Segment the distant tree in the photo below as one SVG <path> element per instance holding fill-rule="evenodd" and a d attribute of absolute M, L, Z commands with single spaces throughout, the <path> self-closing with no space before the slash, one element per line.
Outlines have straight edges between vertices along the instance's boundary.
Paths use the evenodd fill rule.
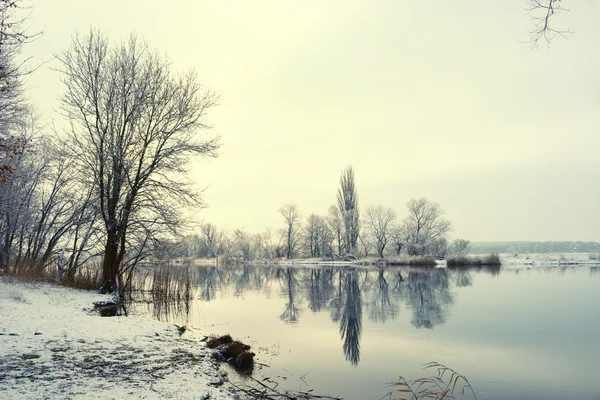
<path fill-rule="evenodd" d="M 358 197 L 355 185 L 355 177 L 353 168 L 349 165 L 342 173 L 340 180 L 340 187 L 337 193 L 337 204 L 342 218 L 344 230 L 344 250 L 347 255 L 353 255 L 356 251 L 360 228 L 359 223 L 359 216 Z"/>
<path fill-rule="evenodd" d="M 385 249 L 391 238 L 393 223 L 396 218 L 396 214 L 394 210 L 390 208 L 385 208 L 379 205 L 377 206 L 371 206 L 366 209 L 366 228 L 372 237 L 376 247 L 379 257 L 383 258 Z"/>
<path fill-rule="evenodd" d="M 322 221 L 319 237 L 319 244 L 321 257 L 327 257 L 333 260 L 334 254 L 334 242 L 335 240 L 334 235 L 325 217 L 321 217 L 321 223 Z"/>
<path fill-rule="evenodd" d="M 218 254 L 226 256 L 232 256 L 233 254 L 236 243 L 236 239 L 234 233 L 225 231 L 222 231 L 220 237 L 218 248 Z"/>
<path fill-rule="evenodd" d="M 288 204 L 280 208 L 279 212 L 283 217 L 286 223 L 285 234 L 285 257 L 290 259 L 295 257 L 300 237 L 299 233 L 300 225 L 300 216 L 295 204 Z"/>
<path fill-rule="evenodd" d="M 357 248 L 357 252 L 356 252 L 358 257 L 368 257 L 372 254 L 371 253 L 375 248 L 373 241 L 370 235 L 361 234 L 359 237 L 358 244 L 360 244 Z"/>
<path fill-rule="evenodd" d="M 252 249 L 252 239 L 251 235 L 246 232 L 242 229 L 237 229 L 234 231 L 235 243 L 236 248 L 243 259 L 245 261 L 251 260 L 253 258 Z"/>
<path fill-rule="evenodd" d="M 327 217 L 327 221 L 330 230 L 333 237 L 333 240 L 336 244 L 336 254 L 341 257 L 344 250 L 344 223 L 342 215 L 339 208 L 334 205 L 330 205 L 329 212 Z"/>
<path fill-rule="evenodd" d="M 322 217 L 312 213 L 307 219 L 304 228 L 304 241 L 307 254 L 311 257 L 324 257 L 331 254 L 331 243 L 333 238 L 326 220 Z"/>
<path fill-rule="evenodd" d="M 203 236 L 203 240 L 210 257 L 214 258 L 218 257 L 219 253 L 219 233 L 216 226 L 210 223 L 203 223 L 200 227 Z"/>
<path fill-rule="evenodd" d="M 411 199 L 407 204 L 409 214 L 403 221 L 400 228 L 406 241 L 407 250 L 410 255 L 435 255 L 435 249 L 437 249 L 439 244 L 439 240 L 444 239 L 449 231 L 451 225 L 449 221 L 443 218 L 444 213 L 439 204 L 429 201 L 424 197 L 419 199 Z"/>
<path fill-rule="evenodd" d="M 446 257 L 448 253 L 448 241 L 446 237 L 440 237 L 433 240 L 428 243 L 427 248 L 427 254 L 430 255 L 442 258 Z"/>
<path fill-rule="evenodd" d="M 57 56 L 66 90 L 61 99 L 63 115 L 72 123 L 64 148 L 71 149 L 70 156 L 76 163 L 75 169 L 81 173 L 80 179 L 87 185 L 94 188 L 104 229 L 103 276 L 103 291 L 122 292 L 122 267 L 138 253 L 129 245 L 135 241 L 137 248 L 143 249 L 154 243 L 159 235 L 174 235 L 185 222 L 180 213 L 182 207 L 188 205 L 202 206 L 201 198 L 185 178 L 191 156 L 214 157 L 219 146 L 218 137 L 202 134 L 208 127 L 206 120 L 206 112 L 216 104 L 216 94 L 201 87 L 194 72 L 181 75 L 174 75 L 168 62 L 133 35 L 118 46 L 111 47 L 107 38 L 98 31 L 92 30 L 86 36 L 74 35 L 70 48 Z"/>
<path fill-rule="evenodd" d="M 390 240 L 393 247 L 394 254 L 399 255 L 406 249 L 407 242 L 411 239 L 407 235 L 408 232 L 403 228 L 403 223 L 396 223 L 391 225 L 390 232 Z"/>
<path fill-rule="evenodd" d="M 451 255 L 458 256 L 465 256 L 469 253 L 470 249 L 470 242 L 469 240 L 461 239 L 455 239 L 451 244 L 449 248 L 449 252 Z"/>

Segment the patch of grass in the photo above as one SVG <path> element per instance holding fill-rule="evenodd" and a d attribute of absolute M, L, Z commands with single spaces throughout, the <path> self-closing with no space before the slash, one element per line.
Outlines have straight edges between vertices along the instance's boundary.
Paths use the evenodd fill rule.
<path fill-rule="evenodd" d="M 63 285 L 79 289 L 88 290 L 96 290 L 101 287 L 102 283 L 102 271 L 100 265 L 78 268 L 72 277 L 63 279 Z"/>
<path fill-rule="evenodd" d="M 408 380 L 402 376 L 399 376 L 398 380 L 390 385 L 394 388 L 384 397 L 392 400 L 396 400 L 445 399 L 456 399 L 455 394 L 457 390 L 462 394 L 468 393 L 472 394 L 473 399 L 477 399 L 475 392 L 473 388 L 465 376 L 442 364 L 435 362 L 430 362 L 423 367 L 427 369 L 435 368 L 438 374 L 413 380 Z"/>
<path fill-rule="evenodd" d="M 451 257 L 447 259 L 447 267 L 471 267 L 494 266 L 500 266 L 501 264 L 500 256 L 496 253 L 492 253 L 485 256 L 465 256 Z"/>

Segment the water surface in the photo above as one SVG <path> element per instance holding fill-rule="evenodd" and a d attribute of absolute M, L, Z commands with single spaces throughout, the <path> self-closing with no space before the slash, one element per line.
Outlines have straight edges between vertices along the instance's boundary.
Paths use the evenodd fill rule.
<path fill-rule="evenodd" d="M 257 361 L 269 367 L 259 366 L 253 375 L 257 378 L 273 377 L 292 390 L 314 389 L 315 393 L 335 395 L 348 399 L 380 399 L 391 389 L 385 385 L 400 376 L 412 379 L 428 376 L 436 372 L 422 369 L 423 364 L 433 361 L 441 362 L 467 376 L 480 399 L 600 399 L 600 366 L 600 271 L 597 267 L 473 270 L 394 268 L 313 267 L 246 266 L 194 267 L 190 269 L 193 300 L 188 309 L 179 308 L 176 312 L 154 312 L 157 317 L 198 329 L 207 334 L 230 334 L 249 343 L 257 353 Z"/>

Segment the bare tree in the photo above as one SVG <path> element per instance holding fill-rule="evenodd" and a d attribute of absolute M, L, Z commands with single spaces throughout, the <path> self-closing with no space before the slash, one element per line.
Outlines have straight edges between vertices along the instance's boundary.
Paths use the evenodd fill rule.
<path fill-rule="evenodd" d="M 526 5 L 529 15 L 533 21 L 533 28 L 529 31 L 531 45 L 535 47 L 542 40 L 549 44 L 554 39 L 557 37 L 563 37 L 570 31 L 557 29 L 551 24 L 554 16 L 562 11 L 566 11 L 566 9 L 562 7 L 563 1 L 559 0 L 526 0 Z"/>
<path fill-rule="evenodd" d="M 439 204 L 429 201 L 424 197 L 419 199 L 411 199 L 407 204 L 409 215 L 403 221 L 401 226 L 402 234 L 406 239 L 407 252 L 411 255 L 428 255 L 433 254 L 433 249 L 436 245 L 436 241 L 445 238 L 450 229 L 450 222 L 442 217 L 444 213 Z"/>
<path fill-rule="evenodd" d="M 353 255 L 356 251 L 357 243 L 359 235 L 359 218 L 358 197 L 355 186 L 355 178 L 353 168 L 349 165 L 342 173 L 340 180 L 340 187 L 337 193 L 338 208 L 342 217 L 344 229 L 344 250 L 347 255 Z"/>
<path fill-rule="evenodd" d="M 244 261 L 251 260 L 253 258 L 252 249 L 252 239 L 251 235 L 246 232 L 242 229 L 236 229 L 234 232 L 235 241 L 235 245 L 241 256 Z"/>
<path fill-rule="evenodd" d="M 200 227 L 202 232 L 205 245 L 210 255 L 210 257 L 214 258 L 218 257 L 219 238 L 219 234 L 215 225 L 210 223 L 203 223 Z"/>
<path fill-rule="evenodd" d="M 41 33 L 29 33 L 25 24 L 29 15 L 20 0 L 0 0 L 0 183 L 5 182 L 7 178 L 14 170 L 13 162 L 16 156 L 21 155 L 28 141 L 16 132 L 22 125 L 27 123 L 30 107 L 27 103 L 23 89 L 23 78 L 30 73 L 32 69 L 26 68 L 27 60 L 18 62 L 17 58 L 21 52 L 23 44 L 31 41 L 38 37 Z"/>
<path fill-rule="evenodd" d="M 23 44 L 36 38 L 40 34 L 28 34 L 25 24 L 28 14 L 24 11 L 21 0 L 0 0 L 0 133 L 4 135 L 16 124 L 20 124 L 27 113 L 28 106 L 24 97 L 22 79 L 31 71 L 25 68 L 26 62 L 16 60 L 21 51 Z"/>
<path fill-rule="evenodd" d="M 288 204 L 280 208 L 279 212 L 284 218 L 286 225 L 285 231 L 286 245 L 285 256 L 289 259 L 293 258 L 296 254 L 297 247 L 299 242 L 300 215 L 295 204 Z"/>
<path fill-rule="evenodd" d="M 104 227 L 105 241 L 103 259 L 103 291 L 119 292 L 122 287 L 121 274 L 125 259 L 135 260 L 135 254 L 126 254 L 132 239 L 143 248 L 152 244 L 159 233 L 174 234 L 184 222 L 179 209 L 187 205 L 202 206 L 201 199 L 185 177 L 191 156 L 215 156 L 219 146 L 218 137 L 199 134 L 208 128 L 205 119 L 207 111 L 216 104 L 217 96 L 201 86 L 193 72 L 177 76 L 172 73 L 170 64 L 133 35 L 128 40 L 112 48 L 107 38 L 98 31 L 92 30 L 86 36 L 74 35 L 70 48 L 57 56 L 66 90 L 61 99 L 63 115 L 72 123 L 65 146 L 73 150 L 70 155 L 77 162 L 77 170 L 82 172 L 95 190 Z"/>
<path fill-rule="evenodd" d="M 390 208 L 385 208 L 379 205 L 377 206 L 371 206 L 366 209 L 366 228 L 374 240 L 379 257 L 383 258 L 385 248 L 390 240 L 393 223 L 396 218 L 396 214 L 394 210 Z"/>
<path fill-rule="evenodd" d="M 449 249 L 449 253 L 455 256 L 460 257 L 465 256 L 469 253 L 470 249 L 470 242 L 469 240 L 461 239 L 455 239 L 451 244 Z"/>
<path fill-rule="evenodd" d="M 0 236 L 2 243 L 0 247 L 0 263 L 7 268 L 11 268 L 14 273 L 24 273 L 41 275 L 49 265 L 56 264 L 58 268 L 56 279 L 61 281 L 63 272 L 68 271 L 68 277 L 72 278 L 77 268 L 85 258 L 81 254 L 88 252 L 93 242 L 90 238 L 94 229 L 94 208 L 90 200 L 90 190 L 86 191 L 73 179 L 75 172 L 71 161 L 62 157 L 59 149 L 44 136 L 36 137 L 37 126 L 33 118 L 23 126 L 24 130 L 20 134 L 29 144 L 14 160 L 16 170 L 0 184 Z"/>
<path fill-rule="evenodd" d="M 304 230 L 304 241 L 307 254 L 311 257 L 323 257 L 329 254 L 332 236 L 330 233 L 329 226 L 324 218 L 315 214 L 312 214 L 307 218 Z"/>
<path fill-rule="evenodd" d="M 329 209 L 329 213 L 327 217 L 327 222 L 333 237 L 333 241 L 335 241 L 337 249 L 337 255 L 341 257 L 344 249 L 344 224 L 342 216 L 340 211 L 338 207 L 332 204 Z"/>

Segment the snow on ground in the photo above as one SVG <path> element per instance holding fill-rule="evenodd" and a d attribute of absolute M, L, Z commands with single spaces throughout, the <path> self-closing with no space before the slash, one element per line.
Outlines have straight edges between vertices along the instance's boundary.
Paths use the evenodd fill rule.
<path fill-rule="evenodd" d="M 502 267 L 508 267 L 537 266 L 541 267 L 556 266 L 591 265 L 600 265 L 599 255 L 587 253 L 552 253 L 526 254 L 509 253 L 505 254 L 500 254 L 500 256 Z"/>
<path fill-rule="evenodd" d="M 91 310 L 94 302 L 110 300 L 110 296 L 37 282 L 25 283 L 0 276 L 0 399 L 161 399 L 166 398 L 189 399 L 232 399 L 237 398 L 221 386 L 226 378 L 211 358 L 210 351 L 200 344 L 180 337 L 175 326 L 153 320 L 130 317 L 101 317 Z"/>

